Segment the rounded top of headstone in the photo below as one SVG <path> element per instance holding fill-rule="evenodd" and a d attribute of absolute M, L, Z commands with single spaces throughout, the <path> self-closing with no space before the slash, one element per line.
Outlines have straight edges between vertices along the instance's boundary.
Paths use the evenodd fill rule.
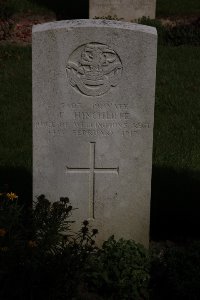
<path fill-rule="evenodd" d="M 89 28 L 96 27 L 104 27 L 123 29 L 136 31 L 154 35 L 157 36 L 157 32 L 156 28 L 144 25 L 133 23 L 128 22 L 111 20 L 99 19 L 83 19 L 77 20 L 79 19 L 75 20 L 68 20 L 60 21 L 45 23 L 33 26 L 33 33 L 38 32 L 67 28 L 67 29 L 79 27 L 91 27 Z"/>

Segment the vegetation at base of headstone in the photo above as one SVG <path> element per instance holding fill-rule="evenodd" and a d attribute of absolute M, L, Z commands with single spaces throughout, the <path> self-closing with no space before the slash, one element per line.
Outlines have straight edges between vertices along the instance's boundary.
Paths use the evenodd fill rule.
<path fill-rule="evenodd" d="M 66 299 L 111 299 L 132 299 L 136 300 L 147 299 L 150 292 L 152 300 L 166 300 L 170 299 L 193 300 L 200 299 L 200 288 L 199 284 L 200 272 L 200 241 L 191 241 L 175 243 L 169 241 L 161 243 L 152 243 L 150 252 L 141 245 L 136 243 L 132 240 L 115 240 L 113 236 L 105 241 L 101 249 L 96 247 L 95 242 L 96 229 L 90 229 L 88 221 L 84 221 L 81 230 L 75 235 L 70 229 L 71 222 L 69 218 L 73 211 L 68 198 L 61 198 L 58 202 L 50 203 L 42 194 L 37 200 L 33 208 L 24 210 L 16 194 L 11 192 L 0 193 L 0 298 L 6 300 L 10 299 L 21 300 L 49 299 L 53 300 Z M 26 213 L 26 222 L 23 220 Z M 29 218 L 31 223 L 26 223 Z"/>
<path fill-rule="evenodd" d="M 73 209 L 68 198 L 60 198 L 60 201 L 50 203 L 44 195 L 39 196 L 33 207 L 25 210 L 19 202 L 18 196 L 14 193 L 9 193 L 5 192 L 0 194 L 0 298 L 5 300 L 13 298 L 17 300 L 40 299 L 65 299 L 66 295 L 70 298 L 80 299 L 85 292 L 86 299 L 92 295 L 91 291 L 98 282 L 98 287 L 105 287 L 105 297 L 119 295 L 118 299 L 131 299 L 133 294 L 135 299 L 141 299 L 140 294 L 148 293 L 147 285 L 149 277 L 149 263 L 146 250 L 140 245 L 138 245 L 133 241 L 125 241 L 121 239 L 117 243 L 112 236 L 103 246 L 101 250 L 96 247 L 95 242 L 95 235 L 99 232 L 95 229 L 89 229 L 89 225 L 88 221 L 84 221 L 82 227 L 78 233 L 74 234 L 71 230 L 71 222 L 68 218 L 72 215 Z M 26 215 L 26 222 L 24 222 L 24 215 Z M 27 225 L 27 219 L 31 220 Z"/>
<path fill-rule="evenodd" d="M 149 276 L 150 266 L 150 260 L 148 252 L 142 245 L 136 243 L 132 240 L 127 240 L 121 239 L 116 241 L 112 235 L 103 245 L 101 250 L 100 248 L 96 254 L 89 257 L 87 279 L 91 288 L 96 291 L 105 299 L 148 299 Z"/>
<path fill-rule="evenodd" d="M 96 251 L 94 238 L 97 233 L 95 229 L 89 229 L 89 223 L 85 220 L 82 227 L 78 233 L 73 234 L 70 229 L 71 222 L 69 219 L 73 210 L 68 198 L 60 198 L 60 201 L 50 203 L 43 195 L 39 196 L 33 208 L 26 210 L 19 204 L 17 195 L 14 193 L 1 193 L 0 198 L 0 298 L 5 300 L 10 299 L 22 300 L 25 299 L 65 299 L 67 294 L 70 300 L 77 292 L 77 283 L 83 281 L 84 270 L 86 261 L 89 254 Z M 29 224 L 24 222 L 24 215 L 27 219 L 27 213 L 30 220 Z"/>
<path fill-rule="evenodd" d="M 161 21 L 156 19 L 154 20 L 149 19 L 151 18 L 142 17 L 137 23 L 149 26 L 156 27 L 158 34 L 158 43 L 162 45 L 176 46 L 189 44 L 188 45 L 200 46 L 200 19 L 198 19 L 189 24 L 184 24 L 178 23 L 172 26 L 173 25 L 162 25 Z"/>
<path fill-rule="evenodd" d="M 95 244 L 95 237 L 98 232 L 96 229 L 90 229 L 88 221 L 84 221 L 82 227 L 79 232 L 75 234 L 71 230 L 71 224 L 72 222 L 69 218 L 74 210 L 71 205 L 68 198 L 60 198 L 60 200 L 53 203 L 49 202 L 44 195 L 39 196 L 33 207 L 26 209 L 20 204 L 18 197 L 15 193 L 9 193 L 5 192 L 0 194 L 0 298 L 5 300 L 10 299 L 22 300 L 35 299 L 67 299 L 81 299 L 85 294 L 85 299 L 94 298 L 101 296 L 101 288 L 104 289 L 104 299 L 125 299 L 145 299 L 148 292 L 149 270 L 149 259 L 147 250 L 142 246 L 137 244 L 133 241 L 126 241 L 121 239 L 117 242 L 112 236 L 108 241 L 104 243 L 102 249 L 98 249 Z M 93 292 L 94 287 L 97 290 Z"/>

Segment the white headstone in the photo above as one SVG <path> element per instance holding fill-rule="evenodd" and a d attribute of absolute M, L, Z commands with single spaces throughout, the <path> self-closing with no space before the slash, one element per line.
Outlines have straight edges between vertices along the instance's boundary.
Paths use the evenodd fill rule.
<path fill-rule="evenodd" d="M 76 20 L 50 23 L 34 26 L 33 31 L 33 189 L 34 197 L 44 193 L 49 200 L 55 201 L 64 196 L 68 196 L 74 208 L 79 208 L 73 212 L 73 218 L 76 222 L 75 229 L 80 229 L 81 222 L 86 219 L 91 220 L 91 224 L 100 231 L 97 238 L 100 243 L 114 233 L 117 238 L 133 239 L 148 246 L 149 234 L 150 210 L 150 199 L 153 129 L 157 34 L 154 28 L 130 23 L 100 20 Z"/>
<path fill-rule="evenodd" d="M 89 17 L 92 18 L 99 17 L 101 18 L 110 16 L 113 17 L 121 18 L 126 21 L 135 21 L 143 17 L 148 17 L 152 19 L 155 19 L 156 6 L 156 0 L 90 0 L 89 9 Z"/>

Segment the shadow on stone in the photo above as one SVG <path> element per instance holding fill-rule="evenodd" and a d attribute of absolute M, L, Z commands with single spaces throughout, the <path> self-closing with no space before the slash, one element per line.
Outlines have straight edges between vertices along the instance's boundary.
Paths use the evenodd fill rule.
<path fill-rule="evenodd" d="M 172 169 L 166 169 L 153 167 L 152 178 L 151 213 L 151 239 L 177 239 L 200 238 L 200 218 L 199 216 L 200 212 L 200 200 L 199 196 L 200 192 L 200 173 L 188 171 L 179 172 Z"/>

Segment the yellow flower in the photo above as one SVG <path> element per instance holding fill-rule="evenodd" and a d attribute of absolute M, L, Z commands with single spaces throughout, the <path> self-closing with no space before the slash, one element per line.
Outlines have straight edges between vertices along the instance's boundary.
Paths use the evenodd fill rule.
<path fill-rule="evenodd" d="M 6 230 L 4 228 L 0 228 L 0 237 L 4 237 L 6 233 Z"/>
<path fill-rule="evenodd" d="M 12 193 L 7 193 L 6 195 L 8 199 L 13 200 L 18 198 L 18 196 L 14 193 L 10 192 Z"/>

